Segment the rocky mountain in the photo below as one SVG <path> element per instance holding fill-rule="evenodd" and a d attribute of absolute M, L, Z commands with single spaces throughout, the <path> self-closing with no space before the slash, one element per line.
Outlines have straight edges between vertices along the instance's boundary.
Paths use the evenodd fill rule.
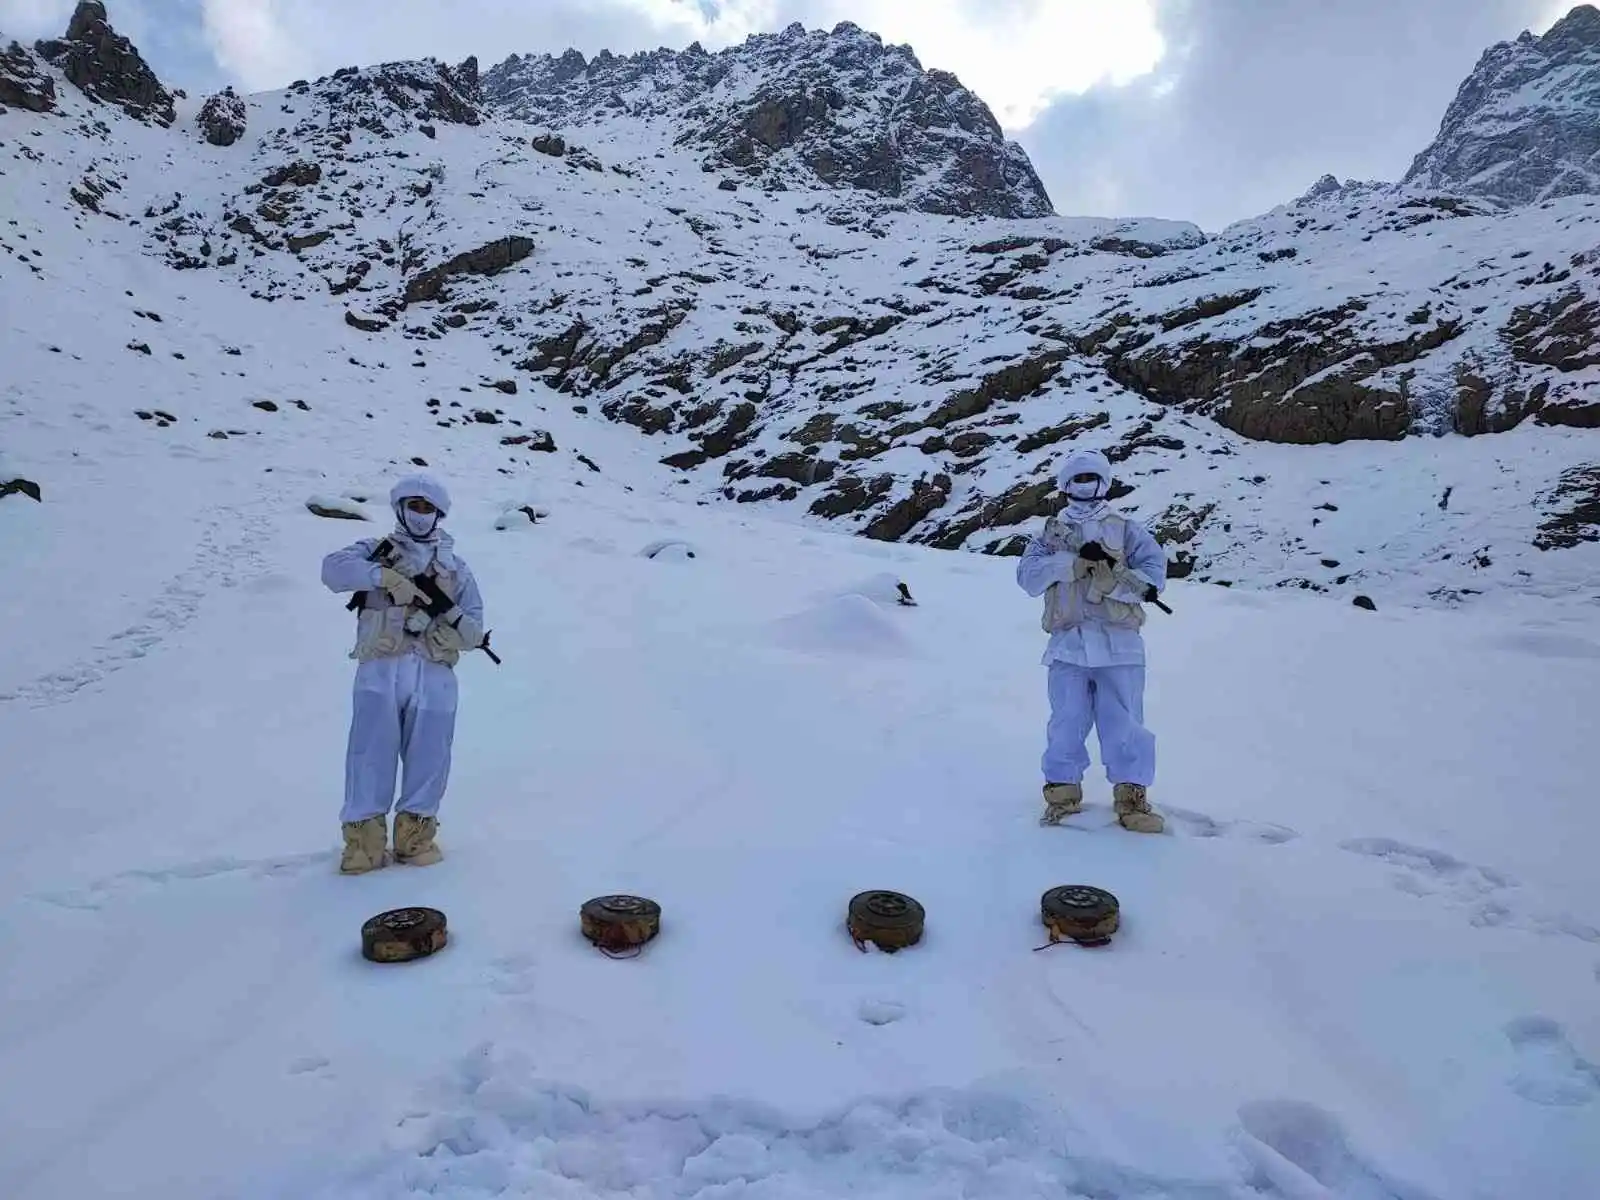
<path fill-rule="evenodd" d="M 1192 224 L 1026 215 L 1048 207 L 971 94 L 853 27 L 763 36 L 727 52 L 514 59 L 487 71 L 429 61 L 347 69 L 273 93 L 180 106 L 173 129 L 94 93 L 36 54 L 15 47 L 2 77 L 54 88 L 53 112 L 11 111 L 0 122 L 0 282 L 18 301 L 0 352 L 50 366 L 64 389 L 89 366 L 88 341 L 126 327 L 125 412 L 156 410 L 144 391 L 188 395 L 206 413 L 216 386 L 282 393 L 281 352 L 234 355 L 263 323 L 297 346 L 327 346 L 310 420 L 421 417 L 436 443 L 395 452 L 436 462 L 457 440 L 506 437 L 506 473 L 543 471 L 552 451 L 596 466 L 588 449 L 620 427 L 651 465 L 629 483 L 839 522 L 870 537 L 1008 554 L 1059 498 L 1050 481 L 1063 448 L 1089 440 L 1118 464 L 1117 495 L 1169 542 L 1176 572 L 1204 580 L 1452 599 L 1491 589 L 1592 587 L 1599 537 L 1593 428 L 1600 424 L 1600 199 L 1581 194 L 1516 208 L 1463 193 L 1336 183 L 1210 240 Z M 61 296 L 124 272 L 137 285 L 104 295 L 105 321 L 90 332 L 60 311 Z M 504 427 L 527 419 L 555 432 L 550 441 Z M 156 304 L 151 260 L 173 269 Z M 6 383 L 19 413 L 43 402 Z"/>
<path fill-rule="evenodd" d="M 699 153 L 702 169 L 769 189 L 846 187 L 901 201 L 911 210 L 957 216 L 1039 217 L 1051 214 L 1050 200 L 1021 147 L 1007 141 L 987 105 L 946 71 L 924 71 L 909 46 L 891 46 L 848 22 L 828 32 L 810 31 L 795 23 L 779 34 L 753 36 L 740 46 L 709 55 L 699 47 L 618 57 L 604 52 L 589 63 L 579 52 L 508 59 L 484 75 L 484 95 L 497 111 L 520 120 L 559 127 L 608 126 L 624 116 L 640 121 Z"/>
<path fill-rule="evenodd" d="M 1540 37 L 1530 33 L 1490 48 L 1461 87 L 1444 118 L 1437 140 L 1419 155 L 1405 178 L 1406 184 L 1490 198 L 1517 206 L 1553 198 L 1600 192 L 1600 8 L 1582 4 Z"/>

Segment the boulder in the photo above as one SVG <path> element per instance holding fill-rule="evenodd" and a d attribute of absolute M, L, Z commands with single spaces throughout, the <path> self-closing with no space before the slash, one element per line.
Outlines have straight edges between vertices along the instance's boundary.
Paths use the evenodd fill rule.
<path fill-rule="evenodd" d="M 436 300 L 441 296 L 449 278 L 465 274 L 491 276 L 525 259 L 532 254 L 535 244 L 531 239 L 517 235 L 510 235 L 458 255 L 441 265 L 424 271 L 407 281 L 404 298 L 406 304 Z"/>
<path fill-rule="evenodd" d="M 247 107 L 231 86 L 207 99 L 197 115 L 196 121 L 206 141 L 214 146 L 227 147 L 236 143 L 246 130 L 247 120 Z"/>
<path fill-rule="evenodd" d="M 344 317 L 345 323 L 354 328 L 367 332 L 381 332 L 389 327 L 389 322 L 380 318 L 369 315 L 362 315 L 352 310 L 347 310 Z"/>

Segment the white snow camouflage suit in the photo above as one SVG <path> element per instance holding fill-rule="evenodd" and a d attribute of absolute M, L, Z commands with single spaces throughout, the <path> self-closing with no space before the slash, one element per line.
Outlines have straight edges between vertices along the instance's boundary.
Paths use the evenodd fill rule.
<path fill-rule="evenodd" d="M 1166 588 L 1166 555 L 1149 531 L 1115 510 L 1104 500 L 1113 476 L 1108 459 L 1097 451 L 1079 451 L 1070 456 L 1058 471 L 1059 486 L 1070 495 L 1069 482 L 1078 474 L 1094 474 L 1102 481 L 1095 499 L 1074 499 L 1030 541 L 1017 568 L 1017 582 L 1029 596 L 1046 598 L 1043 627 L 1051 636 L 1042 660 L 1048 667 L 1049 719 L 1042 770 L 1048 784 L 1080 784 L 1090 764 L 1086 743 L 1091 727 L 1097 731 L 1102 760 L 1109 782 L 1149 786 L 1154 782 L 1156 739 L 1144 725 L 1145 656 L 1142 601 L 1147 587 Z M 1116 565 L 1091 563 L 1077 554 L 1090 541 L 1098 542 L 1117 560 Z"/>
<path fill-rule="evenodd" d="M 321 573 L 323 584 L 334 592 L 366 592 L 366 602 L 358 616 L 356 645 L 350 657 L 358 660 L 347 751 L 342 823 L 354 823 L 397 810 L 428 818 L 436 815 L 448 783 L 458 696 L 454 667 L 460 651 L 438 648 L 406 628 L 407 609 L 395 605 L 380 585 L 381 564 L 371 557 L 382 539 L 366 538 L 326 556 Z M 394 568 L 407 578 L 429 572 L 460 609 L 458 630 L 467 647 L 480 645 L 484 631 L 483 601 L 474 576 L 436 520 L 424 537 L 409 530 L 401 507 L 405 498 L 422 496 L 436 507 L 440 521 L 449 512 L 450 500 L 445 488 L 425 475 L 402 479 L 390 493 L 398 524 L 387 539 L 399 557 Z M 395 784 L 403 765 L 399 799 L 395 804 Z"/>

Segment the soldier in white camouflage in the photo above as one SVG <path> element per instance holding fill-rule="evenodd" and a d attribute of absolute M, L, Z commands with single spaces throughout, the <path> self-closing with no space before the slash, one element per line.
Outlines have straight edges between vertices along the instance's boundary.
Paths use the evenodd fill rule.
<path fill-rule="evenodd" d="M 1054 825 L 1083 809 L 1083 778 L 1090 764 L 1086 741 L 1091 728 L 1097 732 L 1101 758 L 1111 784 L 1118 823 L 1136 833 L 1161 833 L 1164 819 L 1150 808 L 1147 793 L 1154 780 L 1156 739 L 1144 724 L 1143 704 L 1146 666 L 1143 604 L 1156 601 L 1166 584 L 1166 557 L 1150 531 L 1110 506 L 1111 465 L 1104 454 L 1087 449 L 1070 455 L 1058 472 L 1058 483 L 1068 498 L 1065 505 L 1029 543 L 1017 569 L 1017 582 L 1029 595 L 1046 599 L 1042 625 L 1050 638 L 1043 660 L 1048 669 L 1049 722 L 1042 766 L 1045 779 L 1043 825 Z"/>

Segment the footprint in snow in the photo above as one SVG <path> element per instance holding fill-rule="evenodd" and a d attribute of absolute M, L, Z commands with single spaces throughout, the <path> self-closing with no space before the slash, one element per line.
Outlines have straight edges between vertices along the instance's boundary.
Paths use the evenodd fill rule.
<path fill-rule="evenodd" d="M 71 909 L 100 910 L 122 895 L 163 888 L 174 883 L 200 881 L 231 875 L 253 878 L 271 878 L 300 875 L 316 869 L 331 870 L 337 855 L 332 850 L 312 853 L 251 860 L 225 858 L 205 860 L 153 870 L 135 869 L 99 880 L 82 889 L 63 892 L 34 893 L 30 898 L 38 902 Z"/>
<path fill-rule="evenodd" d="M 1394 868 L 1394 887 L 1416 897 L 1439 897 L 1469 910 L 1469 923 L 1480 928 L 1519 928 L 1547 936 L 1565 936 L 1600 945 L 1600 929 L 1565 913 L 1532 911 L 1520 902 L 1519 881 L 1496 869 L 1466 862 L 1448 853 L 1384 838 L 1357 838 L 1339 843 L 1342 850 L 1383 862 Z"/>
<path fill-rule="evenodd" d="M 1357 1196 L 1374 1200 L 1428 1200 L 1428 1195 L 1414 1185 L 1388 1176 L 1356 1152 L 1337 1118 L 1315 1105 L 1299 1101 L 1273 1100 L 1247 1103 L 1238 1110 L 1240 1126 L 1238 1144 L 1252 1167 L 1251 1185 L 1271 1195 L 1287 1197 Z"/>
<path fill-rule="evenodd" d="M 290 1075 L 310 1075 L 322 1078 L 331 1078 L 331 1073 L 328 1069 L 331 1065 L 331 1060 L 318 1054 L 297 1059 L 290 1063 L 287 1070 Z"/>
<path fill-rule="evenodd" d="M 524 953 L 505 956 L 492 962 L 488 985 L 491 991 L 504 996 L 515 996 L 528 994 L 534 990 L 536 983 L 534 972 L 535 960 L 533 955 Z"/>
<path fill-rule="evenodd" d="M 906 1016 L 908 1011 L 906 1005 L 894 1000 L 868 1000 L 862 1002 L 858 1009 L 858 1017 L 865 1023 L 875 1026 L 883 1026 L 898 1022 Z"/>
<path fill-rule="evenodd" d="M 1586 1105 L 1600 1098 L 1600 1068 L 1581 1057 L 1571 1044 L 1564 1030 L 1557 1022 L 1541 1017 L 1525 1017 L 1509 1022 L 1504 1031 L 1516 1056 L 1516 1070 L 1508 1083 L 1513 1091 L 1528 1102 L 1544 1106 L 1571 1107 Z"/>
<path fill-rule="evenodd" d="M 1268 845 L 1280 845 L 1294 840 L 1300 836 L 1297 831 L 1285 826 L 1245 820 L 1223 821 L 1196 811 L 1169 806 L 1162 809 L 1172 826 L 1186 836 L 1205 839 L 1224 838 L 1250 841 Z"/>

